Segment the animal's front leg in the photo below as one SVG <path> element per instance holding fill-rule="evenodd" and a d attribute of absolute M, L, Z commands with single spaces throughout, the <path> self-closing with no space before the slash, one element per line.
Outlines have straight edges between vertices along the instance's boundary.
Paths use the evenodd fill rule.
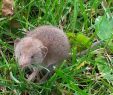
<path fill-rule="evenodd" d="M 35 69 L 32 73 L 32 74 L 29 75 L 27 80 L 30 81 L 34 81 L 36 76 L 38 75 L 38 71 L 36 70 Z"/>
<path fill-rule="evenodd" d="M 42 78 L 42 80 L 41 78 L 39 82 L 42 83 L 50 78 L 54 73 L 54 64 L 52 64 L 50 65 L 46 68 L 50 71 L 44 70 L 41 72 L 45 72 L 45 73 Z"/>

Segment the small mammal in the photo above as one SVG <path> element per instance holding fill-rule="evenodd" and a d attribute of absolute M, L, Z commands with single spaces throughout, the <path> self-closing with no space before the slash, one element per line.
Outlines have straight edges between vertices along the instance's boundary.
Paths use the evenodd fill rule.
<path fill-rule="evenodd" d="M 24 38 L 15 40 L 14 45 L 15 49 L 14 47 L 15 53 L 15 57 L 19 64 L 21 68 L 24 68 L 29 67 L 34 64 L 37 65 L 43 66 L 47 68 L 48 67 L 53 64 L 57 66 L 58 65 L 65 59 L 69 56 L 70 45 L 67 37 L 63 31 L 64 30 L 62 30 L 58 28 L 53 26 L 46 25 L 44 26 L 40 26 L 33 30 L 27 33 L 25 37 Z M 35 77 L 38 76 L 38 73 L 41 69 L 37 67 L 33 67 L 33 71 L 32 74 L 29 75 L 28 78 L 29 81 L 34 80 Z"/>

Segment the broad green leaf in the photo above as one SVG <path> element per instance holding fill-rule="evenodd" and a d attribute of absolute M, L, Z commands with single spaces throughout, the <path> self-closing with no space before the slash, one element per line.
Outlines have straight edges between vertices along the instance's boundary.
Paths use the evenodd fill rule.
<path fill-rule="evenodd" d="M 113 23 L 112 25 L 113 21 L 113 18 L 111 18 L 109 19 L 104 16 L 98 16 L 100 17 L 96 18 L 95 25 L 96 32 L 98 37 L 102 40 L 104 41 L 107 40 L 112 37 L 113 31 Z"/>
<path fill-rule="evenodd" d="M 108 64 L 110 63 L 107 63 L 105 59 L 103 57 L 99 57 L 97 58 L 96 59 L 97 64 L 98 62 L 97 66 L 101 75 L 104 79 L 108 79 L 107 80 L 112 82 L 113 80 L 113 70 Z"/>
<path fill-rule="evenodd" d="M 110 53 L 113 53 L 113 40 L 111 38 L 108 43 L 107 49 L 108 49 Z"/>

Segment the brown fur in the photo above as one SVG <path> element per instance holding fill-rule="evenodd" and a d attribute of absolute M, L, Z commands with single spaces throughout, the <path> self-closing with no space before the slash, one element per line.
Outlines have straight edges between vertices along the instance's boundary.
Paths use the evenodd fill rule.
<path fill-rule="evenodd" d="M 57 65 L 58 64 L 62 61 L 68 57 L 69 53 L 70 46 L 67 38 L 63 31 L 64 30 L 61 30 L 55 27 L 51 26 L 41 26 L 27 33 L 27 35 L 19 41 L 16 41 L 15 44 L 15 56 L 19 63 L 23 68 L 32 64 L 39 64 L 43 66 L 48 67 L 48 66 L 53 64 Z"/>

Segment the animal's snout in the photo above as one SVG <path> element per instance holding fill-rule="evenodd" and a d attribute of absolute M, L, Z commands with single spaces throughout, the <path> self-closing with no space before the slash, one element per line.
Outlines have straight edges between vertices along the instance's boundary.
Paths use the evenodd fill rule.
<path fill-rule="evenodd" d="M 27 63 L 24 63 L 20 65 L 21 68 L 25 68 L 27 65 Z"/>
<path fill-rule="evenodd" d="M 20 66 L 22 68 L 24 68 L 28 66 L 29 64 L 29 60 L 27 58 L 23 57 L 19 60 Z"/>

